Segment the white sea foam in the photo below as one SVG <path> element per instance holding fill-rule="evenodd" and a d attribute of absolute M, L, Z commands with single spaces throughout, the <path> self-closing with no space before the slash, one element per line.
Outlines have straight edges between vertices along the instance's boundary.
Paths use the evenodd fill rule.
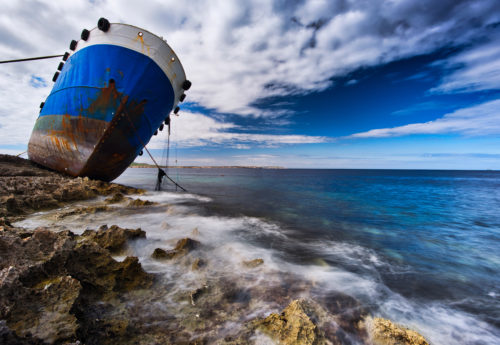
<path fill-rule="evenodd" d="M 96 228 L 103 224 L 112 225 L 128 228 L 141 228 L 146 231 L 147 239 L 133 242 L 131 248 L 132 254 L 138 256 L 146 270 L 163 276 L 170 285 L 165 291 L 165 297 L 150 306 L 150 310 L 169 309 L 165 306 L 172 302 L 175 295 L 184 291 L 191 291 L 212 280 L 220 278 L 228 279 L 237 285 L 243 280 L 246 288 L 278 286 L 283 274 L 290 274 L 320 289 L 345 293 L 370 306 L 378 315 L 388 318 L 420 332 L 433 344 L 495 344 L 500 338 L 499 330 L 467 313 L 455 309 L 444 303 L 427 303 L 412 301 L 390 290 L 383 282 L 378 272 L 380 268 L 391 269 L 392 265 L 383 260 L 375 251 L 353 244 L 329 240 L 294 243 L 289 231 L 278 224 L 254 217 L 232 217 L 205 215 L 201 207 L 211 199 L 190 194 L 159 192 L 134 197 L 153 201 L 160 204 L 143 208 L 129 208 L 124 204 L 113 206 L 112 211 L 85 215 L 68 216 L 58 219 L 53 216 L 60 211 L 39 212 L 14 225 L 30 228 L 48 226 L 57 229 L 68 228 L 78 233 L 88 228 Z M 153 260 L 151 254 L 155 248 L 172 249 L 178 239 L 186 237 L 196 239 L 204 245 L 193 253 L 210 263 L 202 273 L 189 270 L 175 263 Z M 286 260 L 286 255 L 278 249 L 285 247 L 288 242 L 301 246 L 306 251 L 322 260 L 315 264 L 293 263 Z M 246 312 L 246 318 L 260 317 L 279 310 L 279 305 L 256 301 L 251 304 Z M 264 264 L 253 269 L 245 269 L 243 262 L 257 258 L 264 259 Z M 257 334 L 254 339 L 255 343 L 267 344 L 268 338 Z M 354 273 L 336 264 L 342 262 L 358 268 Z M 69 211 L 72 207 L 88 205 L 96 201 L 89 201 L 68 206 L 64 211 Z M 199 206 L 185 205 L 187 201 L 201 202 Z M 265 238 L 266 246 L 259 245 L 258 238 Z M 234 326 L 228 323 L 220 328 L 230 330 Z M 403 266 L 392 268 L 404 270 Z"/>

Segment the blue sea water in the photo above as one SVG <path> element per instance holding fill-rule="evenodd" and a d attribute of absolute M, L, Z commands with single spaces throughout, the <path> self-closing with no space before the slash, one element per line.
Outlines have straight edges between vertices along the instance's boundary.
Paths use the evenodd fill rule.
<path fill-rule="evenodd" d="M 260 169 L 232 168 L 228 169 L 170 169 L 168 174 L 191 193 L 209 197 L 211 201 L 202 206 L 206 215 L 221 215 L 227 217 L 254 217 L 276 225 L 283 231 L 280 236 L 259 232 L 252 235 L 252 228 L 241 229 L 244 239 L 253 245 L 271 250 L 276 257 L 299 266 L 326 265 L 336 271 L 346 272 L 372 285 L 374 293 L 368 293 L 356 284 L 346 280 L 345 289 L 378 313 L 418 325 L 434 343 L 481 344 L 500 344 L 500 172 L 494 171 L 358 170 Z M 128 169 L 116 182 L 153 190 L 156 173 L 153 169 Z M 174 192 L 174 186 L 164 182 L 164 188 Z"/>

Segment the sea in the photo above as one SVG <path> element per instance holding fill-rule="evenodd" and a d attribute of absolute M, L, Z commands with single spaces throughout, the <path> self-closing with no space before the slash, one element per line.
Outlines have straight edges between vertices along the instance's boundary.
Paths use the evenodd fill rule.
<path fill-rule="evenodd" d="M 19 224 L 27 227 L 48 224 L 79 230 L 105 223 L 129 227 L 141 227 L 154 242 L 136 250 L 145 269 L 174 278 L 171 267 L 162 266 L 149 258 L 154 246 L 191 234 L 211 248 L 208 256 L 216 262 L 210 269 L 212 276 L 232 275 L 236 283 L 241 260 L 264 259 L 264 267 L 255 271 L 253 279 L 261 285 L 279 278 L 273 272 L 289 273 L 313 284 L 316 288 L 343 293 L 356 299 L 373 315 L 387 318 L 419 332 L 433 344 L 500 344 L 500 171 L 376 170 L 282 169 L 228 168 L 196 168 L 168 169 L 169 176 L 188 191 L 183 191 L 165 180 L 162 192 L 155 192 L 156 170 L 147 168 L 130 168 L 114 182 L 149 190 L 143 198 L 168 206 L 153 211 L 132 213 L 117 212 L 110 223 L 109 216 L 97 214 L 84 218 L 71 218 L 55 221 L 42 212 L 27 219 Z M 248 313 L 258 315 L 280 310 L 278 305 L 266 307 L 261 305 Z M 188 275 L 183 284 L 190 284 Z"/>

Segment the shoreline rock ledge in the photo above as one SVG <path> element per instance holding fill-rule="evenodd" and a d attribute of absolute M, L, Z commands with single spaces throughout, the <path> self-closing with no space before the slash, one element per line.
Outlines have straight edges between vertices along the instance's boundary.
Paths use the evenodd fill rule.
<path fill-rule="evenodd" d="M 59 344 L 86 338 L 85 334 L 91 334 L 97 332 L 93 327 L 94 314 L 104 303 L 132 290 L 149 288 L 153 284 L 154 276 L 146 273 L 136 257 L 128 256 L 121 263 L 112 258 L 110 251 L 101 246 L 102 238 L 108 239 L 103 245 L 113 248 L 122 248 L 124 236 L 136 237 L 141 232 L 113 227 L 109 229 L 102 228 L 93 235 L 89 229 L 83 236 L 78 236 L 69 231 L 55 232 L 45 228 L 39 228 L 32 231 L 5 225 L 0 227 L 0 321 L 0 344 L 37 343 Z M 122 236 L 106 236 L 107 232 L 114 231 Z"/>
<path fill-rule="evenodd" d="M 133 194 L 143 194 L 143 190 L 112 183 L 108 183 L 96 180 L 91 180 L 87 178 L 74 178 L 43 168 L 28 160 L 10 155 L 0 154 L 0 219 L 11 221 L 16 221 L 33 212 L 46 209 L 54 209 L 62 206 L 67 202 L 87 200 L 100 196 L 110 196 L 119 193 L 126 195 Z"/>

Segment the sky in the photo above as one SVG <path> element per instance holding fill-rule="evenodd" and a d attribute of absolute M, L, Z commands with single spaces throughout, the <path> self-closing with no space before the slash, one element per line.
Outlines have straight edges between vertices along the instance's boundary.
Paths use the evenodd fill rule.
<path fill-rule="evenodd" d="M 141 27 L 165 38 L 177 54 L 192 85 L 178 115 L 172 117 L 171 154 L 170 164 L 189 165 L 253 165 L 298 168 L 452 169 L 500 169 L 500 0 L 461 1 L 457 0 L 260 0 L 248 1 L 214 0 L 181 2 L 177 0 L 90 0 L 14 0 L 3 3 L 0 15 L 0 60 L 65 53 L 72 39 L 78 39 L 83 28 L 93 29 L 100 17 Z M 42 101 L 51 93 L 53 74 L 59 62 L 55 59 L 0 65 L 0 153 L 18 154 L 25 150 Z M 147 144 L 153 155 L 160 159 L 166 142 L 166 131 L 162 131 Z M 150 162 L 144 154 L 137 161 Z"/>

